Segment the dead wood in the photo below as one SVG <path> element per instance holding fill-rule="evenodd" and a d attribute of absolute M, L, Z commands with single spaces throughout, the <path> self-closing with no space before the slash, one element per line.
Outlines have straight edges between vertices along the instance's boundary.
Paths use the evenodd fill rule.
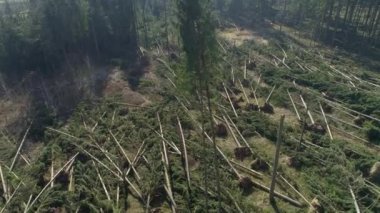
<path fill-rule="evenodd" d="M 94 161 L 92 161 L 93 164 L 97 173 L 97 175 L 101 183 L 103 189 L 106 195 L 107 199 L 108 200 L 110 201 L 111 199 L 108 191 L 105 184 L 103 179 L 101 175 L 100 174 L 99 170 Z"/>
<path fill-rule="evenodd" d="M 369 176 L 372 181 L 376 183 L 380 183 L 380 162 L 376 162 L 371 168 L 370 171 Z"/>
<path fill-rule="evenodd" d="M 27 136 L 31 127 L 32 123 L 31 123 L 25 133 L 21 142 L 13 159 L 12 163 L 10 167 L 10 171 L 12 171 L 14 167 L 19 155 L 24 143 Z"/>
<path fill-rule="evenodd" d="M 188 159 L 186 144 L 185 138 L 183 132 L 181 123 L 179 117 L 177 116 L 178 127 L 179 129 L 180 136 L 182 143 L 182 156 L 184 161 L 185 167 L 186 176 L 189 189 L 191 185 L 190 179 L 190 175 Z"/>
<path fill-rule="evenodd" d="M 263 111 L 265 113 L 272 114 L 274 113 L 274 109 L 272 105 L 266 102 L 263 106 L 260 107 L 260 111 Z"/>
<path fill-rule="evenodd" d="M 58 170 L 56 174 L 54 175 L 53 179 L 51 179 L 39 193 L 26 209 L 25 211 L 28 211 L 35 203 L 44 192 L 49 186 L 54 179 L 58 177 L 61 173 L 71 162 L 72 161 L 74 161 L 77 156 L 79 153 L 79 152 L 75 154 L 70 160 L 66 162 L 62 168 Z"/>
<path fill-rule="evenodd" d="M 228 99 L 230 103 L 231 107 L 233 110 L 235 116 L 238 117 L 237 113 L 236 112 L 235 107 L 236 103 L 235 106 L 231 100 L 230 96 L 224 84 L 223 85 L 224 89 Z"/>
<path fill-rule="evenodd" d="M 331 140 L 333 140 L 333 137 L 328 123 L 325 113 L 321 104 L 319 102 L 320 109 L 324 118 L 324 119 L 327 129 L 328 132 Z"/>
<path fill-rule="evenodd" d="M 120 150 L 123 155 L 127 161 L 129 165 L 134 172 L 134 175 L 135 173 L 137 179 L 139 180 L 141 179 L 137 171 L 134 167 L 134 166 L 129 158 L 126 153 L 124 149 L 116 138 L 114 134 L 113 134 L 111 130 L 109 130 L 109 132 L 113 138 Z"/>
<path fill-rule="evenodd" d="M 291 101 L 293 107 L 296 113 L 298 120 L 301 120 L 301 118 L 295 104 L 291 95 L 288 89 L 287 92 Z"/>
<path fill-rule="evenodd" d="M 246 158 L 250 156 L 251 156 L 252 153 L 251 152 L 249 147 L 238 147 L 234 149 L 234 152 L 235 158 L 241 161 L 242 161 Z"/>
<path fill-rule="evenodd" d="M 238 166 L 241 170 L 246 172 L 256 177 L 260 178 L 264 175 L 263 174 L 257 171 L 251 169 L 232 160 L 230 160 L 234 165 Z"/>
<path fill-rule="evenodd" d="M 311 213 L 323 213 L 324 211 L 324 210 L 323 206 L 322 206 L 317 198 L 314 198 L 311 202 L 311 206 L 308 212 Z"/>
<path fill-rule="evenodd" d="M 215 127 L 216 127 L 216 131 L 215 131 L 217 136 L 220 137 L 227 137 L 228 135 L 227 127 L 222 123 L 218 123 Z"/>
<path fill-rule="evenodd" d="M 251 169 L 256 170 L 263 171 L 267 171 L 269 170 L 269 166 L 265 161 L 260 158 L 256 158 L 255 160 L 250 163 L 250 165 Z"/>
<path fill-rule="evenodd" d="M 271 180 L 270 192 L 269 197 L 272 202 L 274 199 L 274 192 L 276 181 L 277 171 L 279 159 L 281 143 L 282 141 L 282 134 L 285 115 L 282 115 L 280 121 L 280 122 L 277 133 L 276 151 L 275 156 L 273 168 L 272 181 Z"/>

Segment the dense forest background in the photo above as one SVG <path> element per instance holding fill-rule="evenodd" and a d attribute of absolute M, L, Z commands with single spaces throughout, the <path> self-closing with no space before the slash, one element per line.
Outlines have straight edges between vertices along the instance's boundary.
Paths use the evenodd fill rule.
<path fill-rule="evenodd" d="M 69 115 L 74 107 L 84 98 L 89 90 L 96 94 L 100 90 L 103 73 L 94 71 L 89 65 L 118 65 L 129 69 L 128 74 L 130 82 L 137 85 L 142 74 L 141 69 L 147 62 L 143 57 L 143 49 L 151 49 L 160 46 L 167 52 L 179 50 L 182 45 L 179 30 L 180 23 L 178 5 L 182 1 L 166 0 L 145 0 L 141 1 L 127 0 L 58 0 L 54 1 L 48 0 L 6 0 L 1 2 L 0 31 L 0 67 L 1 91 L 4 95 L 10 88 L 21 87 L 33 94 L 37 108 L 50 108 L 62 115 Z M 211 2 L 212 16 L 215 21 L 208 24 L 217 27 L 225 27 L 234 22 L 244 27 L 255 28 L 258 32 L 271 30 L 275 24 L 281 27 L 285 24 L 298 32 L 299 36 L 310 38 L 311 46 L 315 40 L 335 48 L 339 48 L 355 54 L 364 61 L 368 58 L 375 59 L 379 57 L 380 23 L 380 2 L 375 0 L 236 0 L 216 0 Z M 64 83 L 76 86 L 72 91 L 68 90 Z M 281 34 L 276 33 L 272 34 L 281 41 Z M 196 15 L 196 11 L 187 15 L 190 18 Z M 91 74 L 92 82 L 84 81 Z M 375 69 L 379 66 L 366 63 Z M 59 97 L 67 97 L 62 101 Z"/>
<path fill-rule="evenodd" d="M 82 0 L 76 1 L 66 0 L 48 1 L 50 0 L 16 1 L 5 0 L 1 2 L 2 8 L 0 36 L 0 70 L 3 75 L 12 79 L 20 78 L 26 73 L 32 71 L 46 73 L 51 73 L 58 70 L 57 68 L 74 55 L 87 56 L 104 61 L 117 58 L 127 61 L 134 61 L 137 57 L 137 52 L 139 45 L 147 48 L 158 42 L 164 42 L 166 39 L 176 43 L 175 32 L 171 31 L 178 23 L 176 17 L 175 1 L 165 0 L 159 1 L 151 0 L 135 1 L 131 0 L 123 1 Z M 289 25 L 308 35 L 312 38 L 333 46 L 337 46 L 368 55 L 378 48 L 380 37 L 380 2 L 375 0 L 307 0 L 303 1 L 293 0 L 215 0 L 214 7 L 219 10 L 218 17 L 222 25 L 226 20 L 232 19 L 248 26 L 260 25 L 270 22 Z M 154 20 L 161 20 L 158 25 Z"/>

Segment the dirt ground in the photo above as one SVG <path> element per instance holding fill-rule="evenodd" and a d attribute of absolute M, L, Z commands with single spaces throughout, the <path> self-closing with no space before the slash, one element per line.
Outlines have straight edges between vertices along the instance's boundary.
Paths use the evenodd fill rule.
<path fill-rule="evenodd" d="M 26 112 L 29 105 L 29 100 L 27 96 L 20 95 L 20 96 L 15 95 L 10 99 L 4 97 L 0 98 L 0 129 L 3 129 L 9 125 L 15 122 L 21 117 L 23 117 L 24 113 Z"/>
<path fill-rule="evenodd" d="M 143 95 L 138 92 L 132 90 L 128 82 L 123 75 L 123 71 L 119 70 L 121 69 L 114 68 L 109 75 L 105 87 L 103 91 L 103 96 L 107 97 L 114 96 L 121 96 L 123 102 L 127 104 L 142 106 L 142 105 L 146 105 L 150 102 Z"/>

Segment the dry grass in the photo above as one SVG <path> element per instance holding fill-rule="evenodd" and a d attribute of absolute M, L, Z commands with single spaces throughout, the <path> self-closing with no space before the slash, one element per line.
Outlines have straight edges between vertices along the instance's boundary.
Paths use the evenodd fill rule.
<path fill-rule="evenodd" d="M 269 41 L 260 36 L 256 33 L 250 30 L 244 29 L 231 28 L 227 28 L 219 32 L 219 35 L 223 38 L 230 42 L 231 44 L 235 44 L 236 46 L 240 46 L 246 41 L 250 41 L 252 40 L 259 44 L 264 45 L 268 45 Z"/>
<path fill-rule="evenodd" d="M 137 105 L 146 105 L 150 102 L 143 95 L 135 91 L 131 90 L 129 83 L 123 78 L 123 72 L 117 68 L 113 69 L 108 77 L 108 82 L 107 80 L 106 85 L 103 91 L 103 95 L 106 97 L 117 96 L 121 96 L 122 101 L 128 104 Z"/>
<path fill-rule="evenodd" d="M 29 97 L 26 95 L 13 95 L 11 99 L 4 98 L 0 98 L 0 129 L 4 129 L 5 128 L 9 125 L 15 122 L 22 117 L 26 112 L 30 103 Z"/>

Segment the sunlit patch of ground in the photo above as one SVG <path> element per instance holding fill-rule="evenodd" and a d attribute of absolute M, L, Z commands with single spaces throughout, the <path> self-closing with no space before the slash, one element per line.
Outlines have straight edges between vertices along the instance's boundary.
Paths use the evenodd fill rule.
<path fill-rule="evenodd" d="M 0 129 L 2 129 L 11 124 L 15 122 L 27 111 L 29 104 L 29 100 L 27 96 L 25 95 L 21 95 L 23 96 L 14 96 L 10 99 L 5 98 L 2 100 L 0 100 Z"/>
<path fill-rule="evenodd" d="M 121 96 L 123 102 L 134 105 L 145 105 L 149 103 L 149 101 L 141 94 L 131 89 L 129 83 L 125 80 L 123 75 L 123 71 L 122 71 L 118 69 L 113 69 L 108 78 L 108 80 L 105 87 L 103 91 L 103 95 L 107 97 L 114 96 Z"/>
<path fill-rule="evenodd" d="M 245 41 L 252 41 L 252 40 L 259 44 L 264 45 L 268 45 L 268 40 L 258 35 L 254 32 L 250 30 L 241 28 L 237 28 L 231 27 L 232 28 L 227 28 L 223 30 L 219 31 L 219 35 L 231 43 L 237 46 L 241 46 Z"/>

